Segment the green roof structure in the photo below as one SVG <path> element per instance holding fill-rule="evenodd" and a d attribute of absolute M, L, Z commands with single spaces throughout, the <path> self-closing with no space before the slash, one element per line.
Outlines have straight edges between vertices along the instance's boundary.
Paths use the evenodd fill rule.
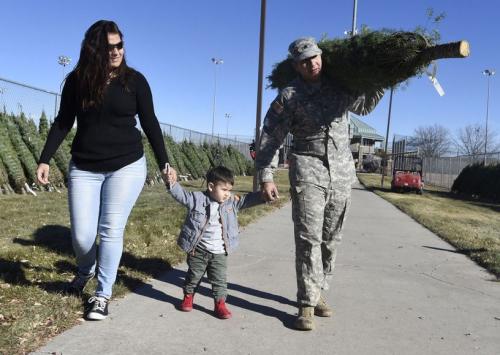
<path fill-rule="evenodd" d="M 378 134 L 375 129 L 364 122 L 359 118 L 355 115 L 349 112 L 350 123 L 351 137 L 357 137 L 374 140 L 375 141 L 384 141 L 384 137 Z"/>

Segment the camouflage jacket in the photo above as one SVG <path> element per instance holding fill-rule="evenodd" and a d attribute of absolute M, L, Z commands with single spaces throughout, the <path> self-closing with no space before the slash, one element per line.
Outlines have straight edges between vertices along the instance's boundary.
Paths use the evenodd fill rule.
<path fill-rule="evenodd" d="M 256 165 L 259 175 L 259 182 L 268 182 L 273 181 L 273 158 L 288 133 L 293 133 L 293 144 L 290 157 L 290 182 L 294 186 L 299 182 L 312 183 L 321 186 L 342 189 L 351 185 L 355 178 L 355 170 L 349 143 L 348 111 L 361 115 L 365 115 L 372 111 L 383 95 L 383 90 L 359 95 L 352 95 L 328 83 L 309 84 L 297 77 L 287 88 L 283 89 L 272 103 L 266 115 L 262 132 L 259 149 L 256 156 Z"/>

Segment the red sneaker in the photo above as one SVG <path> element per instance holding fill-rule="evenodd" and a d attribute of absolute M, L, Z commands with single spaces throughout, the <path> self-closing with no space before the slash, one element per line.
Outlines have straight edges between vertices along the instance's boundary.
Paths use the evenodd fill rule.
<path fill-rule="evenodd" d="M 180 306 L 180 310 L 185 311 L 183 312 L 188 312 L 192 311 L 193 307 L 193 302 L 194 294 L 185 294 L 182 302 Z"/>
<path fill-rule="evenodd" d="M 214 310 L 216 316 L 220 319 L 227 319 L 231 318 L 232 314 L 227 308 L 224 299 L 219 299 L 221 300 L 215 301 L 215 305 Z"/>

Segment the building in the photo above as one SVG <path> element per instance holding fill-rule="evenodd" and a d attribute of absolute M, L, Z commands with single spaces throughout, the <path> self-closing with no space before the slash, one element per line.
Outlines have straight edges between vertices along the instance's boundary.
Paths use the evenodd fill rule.
<path fill-rule="evenodd" d="M 355 162 L 356 168 L 361 169 L 363 160 L 369 155 L 374 155 L 378 149 L 382 148 L 382 144 L 385 140 L 383 136 L 379 135 L 374 128 L 363 122 L 360 118 L 353 114 L 349 113 L 350 122 L 349 126 L 350 140 L 350 148 Z"/>

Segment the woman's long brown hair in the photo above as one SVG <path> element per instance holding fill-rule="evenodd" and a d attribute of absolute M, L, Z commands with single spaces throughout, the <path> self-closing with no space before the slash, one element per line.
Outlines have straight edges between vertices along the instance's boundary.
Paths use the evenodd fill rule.
<path fill-rule="evenodd" d="M 100 20 L 93 24 L 86 32 L 82 42 L 79 60 L 73 72 L 76 76 L 77 94 L 77 99 L 79 103 L 80 109 L 84 110 L 101 106 L 105 88 L 110 78 L 110 73 L 112 69 L 109 63 L 108 33 L 118 34 L 123 42 L 123 36 L 116 23 L 112 21 Z M 124 55 L 120 67 L 113 70 L 121 83 L 125 86 L 132 71 L 126 64 L 125 56 Z"/>

